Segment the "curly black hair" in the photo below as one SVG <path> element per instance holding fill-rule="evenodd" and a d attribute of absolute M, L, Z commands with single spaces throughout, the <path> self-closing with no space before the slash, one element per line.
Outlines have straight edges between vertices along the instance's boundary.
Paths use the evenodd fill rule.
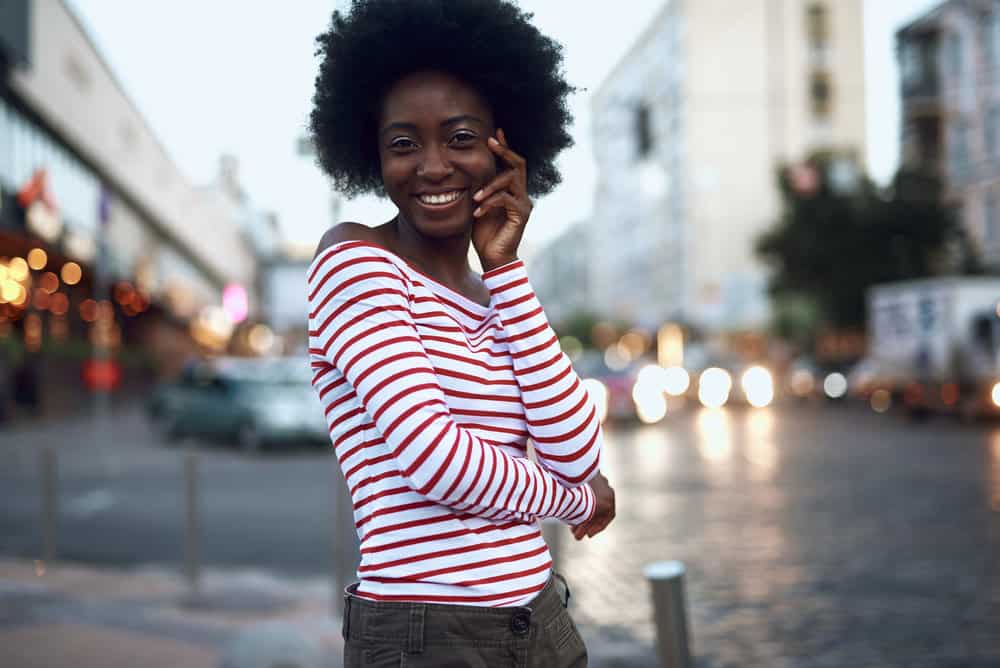
<path fill-rule="evenodd" d="M 334 12 L 329 29 L 317 37 L 317 53 L 322 59 L 316 82 L 309 128 L 320 166 L 333 180 L 335 187 L 349 197 L 366 192 L 382 194 L 381 170 L 377 144 L 377 118 L 384 95 L 394 82 L 417 71 L 440 70 L 463 80 L 479 92 L 491 107 L 497 127 L 502 127 L 512 148 L 525 158 L 527 165 L 527 190 L 534 196 L 549 192 L 562 180 L 554 161 L 558 153 L 574 143 L 566 129 L 572 119 L 567 107 L 567 95 L 575 90 L 562 77 L 562 46 L 542 34 L 530 23 L 531 16 L 507 0 L 354 0 L 349 13 Z"/>

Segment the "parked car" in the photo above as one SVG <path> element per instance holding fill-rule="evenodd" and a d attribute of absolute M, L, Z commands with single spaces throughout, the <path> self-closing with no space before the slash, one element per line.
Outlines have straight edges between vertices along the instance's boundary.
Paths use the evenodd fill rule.
<path fill-rule="evenodd" d="M 163 384 L 155 389 L 147 403 L 147 414 L 155 430 L 168 442 L 175 442 L 182 437 L 195 436 L 236 444 L 243 451 L 253 452 L 271 444 L 312 443 L 329 444 L 328 429 L 322 408 L 311 386 L 308 361 L 300 358 L 258 359 L 224 358 L 188 366 L 176 382 Z"/>

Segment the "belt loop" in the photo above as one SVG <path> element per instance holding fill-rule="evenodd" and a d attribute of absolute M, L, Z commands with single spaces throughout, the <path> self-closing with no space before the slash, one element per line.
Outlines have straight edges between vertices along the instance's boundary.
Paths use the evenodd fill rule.
<path fill-rule="evenodd" d="M 422 653 L 424 649 L 424 641 L 425 605 L 421 604 L 411 604 L 409 614 L 409 631 L 407 649 L 407 653 L 412 654 Z"/>
<path fill-rule="evenodd" d="M 560 596 L 562 604 L 564 608 L 568 608 L 569 601 L 571 597 L 571 592 L 568 583 L 565 578 L 565 577 L 558 573 L 554 573 L 555 578 L 557 578 L 562 585 L 564 592 L 562 596 Z"/>
<path fill-rule="evenodd" d="M 345 642 L 349 641 L 350 625 L 351 603 L 351 595 L 345 591 L 344 596 L 344 603 L 342 615 L 343 615 L 342 624 L 342 635 Z"/>

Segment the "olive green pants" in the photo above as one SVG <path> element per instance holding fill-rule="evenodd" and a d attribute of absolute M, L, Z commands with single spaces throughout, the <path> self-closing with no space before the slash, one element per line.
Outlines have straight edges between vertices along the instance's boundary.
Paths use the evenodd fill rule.
<path fill-rule="evenodd" d="M 345 595 L 343 636 L 345 640 L 344 668 L 487 668 L 500 667 L 533 668 L 584 668 L 587 664 L 587 650 L 566 608 L 570 592 L 561 576 L 554 575 L 539 594 L 525 606 L 502 608 L 394 602 L 372 602 L 351 595 L 356 585 L 349 587 Z"/>

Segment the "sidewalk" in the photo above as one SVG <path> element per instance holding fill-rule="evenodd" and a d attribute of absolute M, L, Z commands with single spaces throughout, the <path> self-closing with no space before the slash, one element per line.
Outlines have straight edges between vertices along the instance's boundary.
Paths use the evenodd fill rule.
<path fill-rule="evenodd" d="M 339 621 L 332 617 L 329 583 L 317 580 L 290 582 L 255 573 L 206 572 L 199 601 L 191 601 L 185 579 L 161 570 L 117 570 L 65 564 L 46 569 L 40 562 L 0 559 L 0 665 L 22 668 L 176 668 L 340 668 L 343 648 Z M 652 668 L 656 663 L 649 649 L 607 629 L 583 625 L 580 629 L 587 643 L 593 668 Z"/>
<path fill-rule="evenodd" d="M 0 666 L 99 668 L 175 668 L 237 668 L 278 665 L 300 668 L 341 666 L 342 645 L 339 626 L 329 614 L 329 589 L 316 582 L 293 586 L 253 574 L 205 573 L 200 601 L 191 602 L 185 582 L 180 577 L 160 571 L 123 571 L 68 565 L 46 569 L 38 562 L 0 560 Z"/>

